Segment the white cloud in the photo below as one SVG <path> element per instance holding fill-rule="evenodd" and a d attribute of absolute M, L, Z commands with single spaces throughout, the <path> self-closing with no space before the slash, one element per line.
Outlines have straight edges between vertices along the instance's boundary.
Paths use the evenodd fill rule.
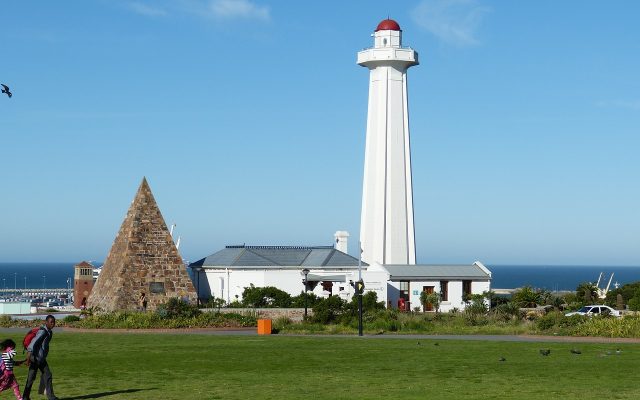
<path fill-rule="evenodd" d="M 424 0 L 412 11 L 412 17 L 415 23 L 424 29 L 430 32 L 443 41 L 447 43 L 459 46 L 467 46 L 478 45 L 480 42 L 477 36 L 477 31 L 482 22 L 485 15 L 490 11 L 489 7 L 481 5 L 477 0 Z"/>
<path fill-rule="evenodd" d="M 244 19 L 256 19 L 266 21 L 270 20 L 270 9 L 266 6 L 259 6 L 248 0 L 211 0 L 209 4 L 209 10 L 215 17 L 223 19 L 235 19 L 239 18 Z"/>
<path fill-rule="evenodd" d="M 154 17 L 167 15 L 167 12 L 163 9 L 150 5 L 144 3 L 136 2 L 132 2 L 127 4 L 128 8 L 137 13 L 142 15 Z"/>

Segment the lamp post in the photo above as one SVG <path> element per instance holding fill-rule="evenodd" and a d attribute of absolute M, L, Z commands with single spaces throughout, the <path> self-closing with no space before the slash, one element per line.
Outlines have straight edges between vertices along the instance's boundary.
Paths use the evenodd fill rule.
<path fill-rule="evenodd" d="M 364 283 L 362 277 L 362 246 L 360 241 L 359 244 L 359 249 L 360 251 L 358 259 L 358 277 L 357 290 L 356 292 L 358 296 L 358 335 L 363 337 L 363 311 L 362 296 L 364 288 Z"/>
<path fill-rule="evenodd" d="M 305 290 L 304 295 L 305 298 L 304 303 L 305 310 L 304 311 L 304 319 L 306 322 L 308 314 L 308 301 L 307 297 L 308 283 L 308 275 L 310 271 L 310 270 L 306 268 L 302 270 L 302 273 L 304 277 L 303 281 Z"/>
<path fill-rule="evenodd" d="M 203 269 L 201 268 L 194 268 L 194 269 L 196 276 L 196 283 L 197 281 L 196 288 L 196 303 L 199 307 L 200 305 L 200 274 Z"/>

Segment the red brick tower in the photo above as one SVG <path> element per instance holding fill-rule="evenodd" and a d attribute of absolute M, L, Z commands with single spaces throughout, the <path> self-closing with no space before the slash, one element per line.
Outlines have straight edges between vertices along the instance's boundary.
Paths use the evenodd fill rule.
<path fill-rule="evenodd" d="M 74 300 L 73 304 L 75 308 L 82 308 L 86 307 L 86 304 L 94 285 L 93 274 L 94 266 L 86 261 L 83 261 L 75 266 L 74 279 Z"/>

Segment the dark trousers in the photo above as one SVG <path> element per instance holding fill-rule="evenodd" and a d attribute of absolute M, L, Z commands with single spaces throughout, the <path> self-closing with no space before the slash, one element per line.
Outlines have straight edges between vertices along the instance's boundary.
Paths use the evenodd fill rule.
<path fill-rule="evenodd" d="M 41 372 L 40 391 L 42 391 L 43 385 L 46 392 L 47 398 L 51 400 L 56 398 L 54 394 L 52 382 L 52 375 L 47 362 L 45 360 L 41 362 L 32 361 L 29 366 L 28 374 L 24 389 L 23 396 L 21 396 L 25 399 L 29 399 L 32 386 L 35 380 L 38 370 L 42 371 Z"/>

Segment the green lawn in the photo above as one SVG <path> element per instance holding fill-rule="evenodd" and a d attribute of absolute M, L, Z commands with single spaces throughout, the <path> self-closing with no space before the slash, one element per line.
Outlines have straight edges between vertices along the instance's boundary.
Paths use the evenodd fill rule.
<path fill-rule="evenodd" d="M 57 332 L 52 343 L 49 360 L 54 376 L 56 394 L 62 399 L 251 399 L 498 399 L 640 399 L 640 383 L 636 374 L 640 361 L 640 344 L 529 343 L 463 341 L 433 340 L 402 338 L 317 337 L 184 335 L 164 334 L 71 333 Z M 26 367 L 17 367 L 16 372 L 22 390 L 25 381 Z M 548 357 L 540 356 L 539 349 L 552 349 Z M 22 340 L 21 334 L 11 333 L 16 343 Z M 581 349 L 582 355 L 571 354 L 571 348 Z M 13 398 L 11 393 L 4 392 L 0 398 Z M 45 398 L 34 394 L 32 399 Z"/>

